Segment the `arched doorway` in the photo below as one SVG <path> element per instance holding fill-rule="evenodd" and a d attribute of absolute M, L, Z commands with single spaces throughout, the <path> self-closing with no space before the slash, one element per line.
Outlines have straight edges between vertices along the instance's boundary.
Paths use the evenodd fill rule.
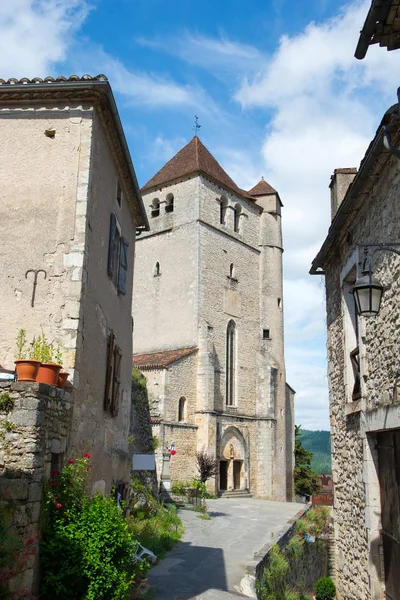
<path fill-rule="evenodd" d="M 243 435 L 237 427 L 229 426 L 224 432 L 221 440 L 220 449 L 219 491 L 236 490 L 248 489 L 248 459 L 247 446 Z"/>

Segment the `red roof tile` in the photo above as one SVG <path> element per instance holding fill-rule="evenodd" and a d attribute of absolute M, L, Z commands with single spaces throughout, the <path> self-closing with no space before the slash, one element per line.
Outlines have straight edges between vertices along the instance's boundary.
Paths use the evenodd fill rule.
<path fill-rule="evenodd" d="M 145 191 L 154 188 L 160 187 L 165 184 L 191 174 L 201 172 L 219 184 L 231 191 L 249 200 L 253 200 L 249 193 L 239 188 L 235 183 L 223 169 L 196 135 L 187 145 L 183 148 L 154 175 L 140 190 Z"/>
<path fill-rule="evenodd" d="M 137 368 L 165 368 L 171 364 L 197 351 L 198 347 L 192 347 L 190 348 L 186 348 L 146 354 L 134 355 L 132 359 L 133 366 Z"/>
<path fill-rule="evenodd" d="M 255 197 L 258 196 L 277 194 L 277 191 L 271 186 L 262 178 L 252 189 L 248 191 L 248 194 Z"/>

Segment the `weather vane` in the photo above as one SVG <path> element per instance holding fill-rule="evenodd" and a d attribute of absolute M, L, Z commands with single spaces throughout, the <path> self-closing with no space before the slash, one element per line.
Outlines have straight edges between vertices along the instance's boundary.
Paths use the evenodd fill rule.
<path fill-rule="evenodd" d="M 195 123 L 193 127 L 194 133 L 195 131 L 195 136 L 197 136 L 198 131 L 201 127 L 198 122 L 198 117 L 199 116 L 195 115 Z"/>

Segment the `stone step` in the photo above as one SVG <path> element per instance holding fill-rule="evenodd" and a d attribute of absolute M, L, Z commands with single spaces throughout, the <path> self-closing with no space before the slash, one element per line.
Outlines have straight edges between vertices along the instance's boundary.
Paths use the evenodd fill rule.
<path fill-rule="evenodd" d="M 219 494 L 218 494 L 220 498 L 248 498 L 252 497 L 248 490 L 230 490 L 228 491 L 219 492 Z"/>

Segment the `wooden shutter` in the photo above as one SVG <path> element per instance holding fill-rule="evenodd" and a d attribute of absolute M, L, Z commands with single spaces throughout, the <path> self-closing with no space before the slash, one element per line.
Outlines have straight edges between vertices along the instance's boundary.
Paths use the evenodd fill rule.
<path fill-rule="evenodd" d="M 122 356 L 122 352 L 120 346 L 115 346 L 114 357 L 113 383 L 111 411 L 112 416 L 117 416 L 119 409 L 120 383 L 120 379 Z"/>
<path fill-rule="evenodd" d="M 114 265 L 115 245 L 116 239 L 116 235 L 117 222 L 115 214 L 111 212 L 110 219 L 109 245 L 108 254 L 108 263 L 107 268 L 108 275 L 111 279 L 113 275 Z"/>
<path fill-rule="evenodd" d="M 118 292 L 125 295 L 126 293 L 126 284 L 128 264 L 128 250 L 129 244 L 127 240 L 123 237 L 121 237 L 120 244 L 119 270 L 118 277 Z"/>
<path fill-rule="evenodd" d="M 113 373 L 114 355 L 114 350 L 115 336 L 113 331 L 111 330 L 109 335 L 108 346 L 107 360 L 106 375 L 106 381 L 104 401 L 104 410 L 107 411 L 110 405 L 110 397 L 112 378 Z"/>

